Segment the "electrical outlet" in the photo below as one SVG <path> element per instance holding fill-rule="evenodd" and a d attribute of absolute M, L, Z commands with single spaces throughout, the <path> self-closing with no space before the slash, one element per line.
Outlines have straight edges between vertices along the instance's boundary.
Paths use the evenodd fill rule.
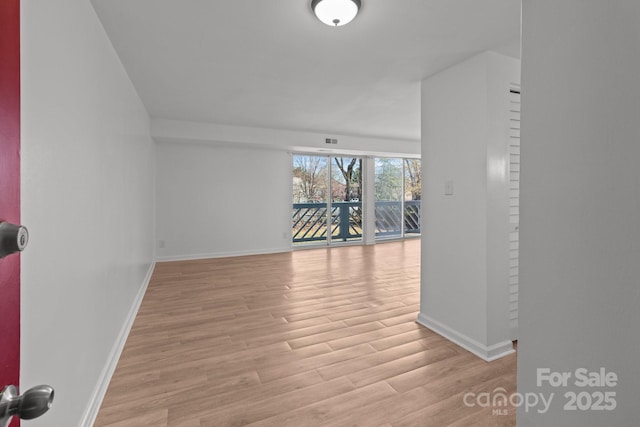
<path fill-rule="evenodd" d="M 158 247 L 161 248 L 165 248 L 165 240 L 159 240 L 158 243 Z"/>

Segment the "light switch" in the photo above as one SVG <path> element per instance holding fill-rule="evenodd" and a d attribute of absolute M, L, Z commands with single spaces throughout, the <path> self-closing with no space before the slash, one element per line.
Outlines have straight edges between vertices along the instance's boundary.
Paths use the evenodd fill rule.
<path fill-rule="evenodd" d="M 445 195 L 446 195 L 450 196 L 454 194 L 454 184 L 453 180 L 449 180 L 445 181 Z"/>

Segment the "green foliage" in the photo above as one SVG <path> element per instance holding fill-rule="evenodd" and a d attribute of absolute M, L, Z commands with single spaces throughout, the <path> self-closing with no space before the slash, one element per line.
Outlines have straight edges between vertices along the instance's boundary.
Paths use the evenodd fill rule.
<path fill-rule="evenodd" d="M 421 200 L 422 180 L 421 159 L 404 159 L 405 165 L 405 194 L 411 194 L 411 200 Z"/>
<path fill-rule="evenodd" d="M 401 200 L 403 192 L 402 185 L 402 166 L 401 159 L 393 158 L 377 158 L 375 161 L 375 183 L 376 201 L 397 201 Z"/>

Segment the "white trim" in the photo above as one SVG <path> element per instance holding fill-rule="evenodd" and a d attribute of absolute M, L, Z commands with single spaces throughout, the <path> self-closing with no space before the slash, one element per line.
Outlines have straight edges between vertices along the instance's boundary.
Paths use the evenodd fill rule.
<path fill-rule="evenodd" d="M 138 312 L 153 273 L 156 263 L 152 262 L 141 286 L 134 300 L 125 322 L 116 341 L 110 353 L 105 366 L 89 401 L 89 404 L 82 417 L 79 425 L 83 427 L 91 427 L 94 423 L 112 377 Z"/>
<path fill-rule="evenodd" d="M 240 256 L 259 255 L 289 252 L 292 250 L 289 246 L 284 248 L 278 248 L 258 250 L 225 252 L 209 253 L 181 255 L 167 256 L 156 256 L 156 262 L 186 261 L 206 259 L 234 257 Z"/>
<path fill-rule="evenodd" d="M 469 351 L 484 360 L 490 362 L 515 352 L 512 341 L 506 341 L 490 346 L 486 346 L 460 333 L 420 312 L 416 321 L 419 324 L 435 332 L 452 342 Z"/>

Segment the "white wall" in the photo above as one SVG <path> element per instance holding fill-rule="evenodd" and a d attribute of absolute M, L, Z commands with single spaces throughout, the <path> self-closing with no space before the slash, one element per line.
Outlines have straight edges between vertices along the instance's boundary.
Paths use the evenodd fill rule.
<path fill-rule="evenodd" d="M 280 150 L 187 143 L 171 143 L 159 142 L 157 148 L 157 218 L 158 260 L 165 260 L 215 257 L 284 251 L 291 248 L 292 159 L 290 154 Z"/>
<path fill-rule="evenodd" d="M 518 60 L 490 52 L 476 56 L 422 81 L 422 121 L 423 215 L 421 309 L 418 321 L 486 359 L 492 359 L 512 351 L 508 327 L 508 165 L 509 86 L 519 81 L 519 65 Z M 453 195 L 445 195 L 445 184 L 448 180 L 453 183 Z"/>
<path fill-rule="evenodd" d="M 154 145 L 149 135 L 149 119 L 89 2 L 84 0 L 48 1 L 22 0 L 22 217 L 31 234 L 29 246 L 22 256 L 21 389 L 44 383 L 52 385 L 56 392 L 53 408 L 40 419 L 27 422 L 29 426 L 77 426 L 96 409 L 91 406 L 103 383 L 105 373 L 153 260 L 154 209 L 153 196 Z"/>
<path fill-rule="evenodd" d="M 640 211 L 640 128 L 637 121 L 640 116 L 640 2 L 633 0 L 606 2 L 599 0 L 523 0 L 522 156 L 521 195 L 521 287 L 518 389 L 520 393 L 555 393 L 553 405 L 547 414 L 519 409 L 518 426 L 640 426 L 640 365 L 637 358 L 640 353 L 640 229 L 638 215 Z M 603 367 L 617 374 L 620 380 L 616 387 L 596 388 L 577 388 L 571 378 L 567 388 L 536 387 L 536 372 L 538 368 L 572 372 L 581 367 L 596 371 Z M 616 391 L 617 407 L 614 411 L 563 411 L 566 391 L 581 392 Z"/>

